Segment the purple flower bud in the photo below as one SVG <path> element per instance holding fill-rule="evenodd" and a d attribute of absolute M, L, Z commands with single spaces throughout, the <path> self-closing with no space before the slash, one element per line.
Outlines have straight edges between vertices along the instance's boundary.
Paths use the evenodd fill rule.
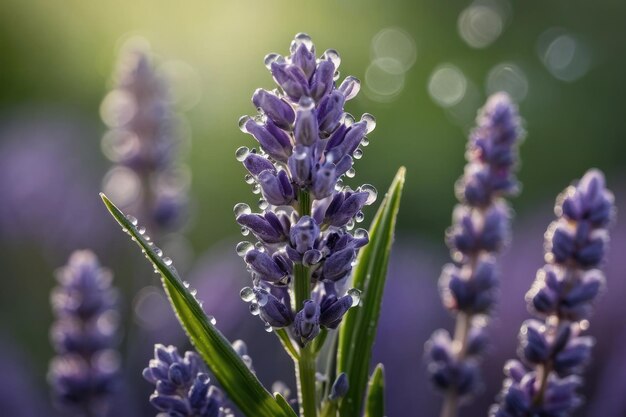
<path fill-rule="evenodd" d="M 316 143 L 319 138 L 319 132 L 318 121 L 313 101 L 307 97 L 303 97 L 300 101 L 300 110 L 298 110 L 294 131 L 294 135 L 297 146 L 298 145 L 310 146 Z"/>
<path fill-rule="evenodd" d="M 257 214 L 245 214 L 238 217 L 237 222 L 241 225 L 247 228 L 261 241 L 271 244 L 279 243 L 287 239 L 283 232 L 282 226 L 275 214 L 270 212 L 264 216 Z M 282 227 L 276 228 L 277 225 Z M 268 220 L 272 217 L 272 221 Z"/>
<path fill-rule="evenodd" d="M 301 43 L 293 54 L 291 58 L 293 64 L 298 66 L 306 76 L 307 80 L 310 78 L 315 70 L 316 65 L 316 61 L 315 54 L 307 48 L 307 46 L 303 43 Z"/>
<path fill-rule="evenodd" d="M 344 226 L 360 211 L 367 201 L 368 197 L 368 192 L 357 192 L 353 193 L 347 192 L 336 194 L 326 211 L 325 218 L 327 223 L 333 226 L 340 227 Z"/>
<path fill-rule="evenodd" d="M 349 387 L 348 377 L 345 372 L 341 372 L 331 387 L 331 391 L 328 398 L 332 401 L 338 400 L 346 395 L 348 391 Z"/>
<path fill-rule="evenodd" d="M 290 307 L 288 307 L 273 295 L 264 290 L 255 290 L 258 300 L 264 300 L 259 302 L 260 316 L 265 322 L 269 323 L 272 327 L 279 328 L 285 327 L 289 325 L 293 322 L 293 316 Z"/>
<path fill-rule="evenodd" d="M 269 154 L 273 158 L 279 161 L 286 161 L 290 156 L 292 151 L 289 137 L 281 130 L 270 121 L 268 121 L 264 126 L 251 119 L 249 119 L 244 126 L 247 132 L 251 134 L 259 143 L 263 150 Z"/>
<path fill-rule="evenodd" d="M 303 254 L 307 251 L 313 248 L 319 236 L 320 230 L 316 222 L 309 216 L 302 216 L 294 226 L 292 226 L 290 233 L 290 239 L 291 245 L 295 250 L 301 254 Z"/>
<path fill-rule="evenodd" d="M 275 282 L 284 278 L 287 274 L 287 272 L 277 264 L 273 258 L 264 252 L 256 250 L 251 250 L 245 254 L 245 260 L 251 269 L 259 275 L 261 279 L 271 282 Z"/>
<path fill-rule="evenodd" d="M 266 158 L 254 153 L 249 153 L 247 157 L 244 159 L 243 163 L 246 168 L 253 176 L 258 177 L 261 172 L 267 170 L 273 173 L 276 173 L 276 170 L 273 164 Z"/>
<path fill-rule="evenodd" d="M 336 168 L 334 164 L 330 163 L 325 163 L 317 168 L 314 174 L 312 192 L 315 198 L 319 200 L 330 196 L 334 190 L 337 178 Z"/>
<path fill-rule="evenodd" d="M 292 187 L 284 170 L 279 171 L 278 174 L 274 174 L 268 170 L 267 170 L 260 173 L 258 177 L 259 185 L 260 185 L 263 196 L 269 203 L 277 206 L 290 204 L 293 200 L 295 195 Z"/>
<path fill-rule="evenodd" d="M 302 145 L 296 145 L 290 158 L 289 157 L 288 165 L 292 175 L 294 182 L 301 186 L 305 186 L 310 183 L 311 175 L 311 171 L 314 164 L 313 157 L 313 148 Z"/>
<path fill-rule="evenodd" d="M 345 96 L 336 90 L 320 101 L 317 117 L 318 117 L 319 130 L 326 135 L 331 134 L 338 126 L 343 114 L 343 108 L 345 101 Z"/>
<path fill-rule="evenodd" d="M 321 306 L 320 324 L 326 328 L 336 329 L 343 317 L 352 306 L 353 302 L 352 296 L 348 295 L 338 298 L 334 295 L 328 295 L 322 299 Z"/>
<path fill-rule="evenodd" d="M 311 81 L 311 97 L 317 102 L 321 100 L 332 88 L 334 85 L 333 76 L 334 78 L 335 69 L 334 64 L 329 60 L 322 60 L 318 65 Z"/>
<path fill-rule="evenodd" d="M 286 101 L 282 100 L 275 95 L 263 89 L 257 89 L 252 98 L 254 105 L 261 109 L 274 123 L 278 127 L 284 129 L 289 129 L 294 122 L 295 118 L 295 113 L 293 109 Z"/>
<path fill-rule="evenodd" d="M 306 300 L 302 309 L 296 314 L 294 322 L 294 333 L 302 345 L 306 345 L 310 341 L 317 336 L 320 330 L 320 308 L 319 304 L 311 300 Z"/>
<path fill-rule="evenodd" d="M 275 62 L 271 64 L 271 71 L 275 81 L 280 85 L 283 90 L 292 101 L 298 102 L 302 96 L 309 96 L 309 84 L 301 68 L 293 65 L 288 65 Z"/>

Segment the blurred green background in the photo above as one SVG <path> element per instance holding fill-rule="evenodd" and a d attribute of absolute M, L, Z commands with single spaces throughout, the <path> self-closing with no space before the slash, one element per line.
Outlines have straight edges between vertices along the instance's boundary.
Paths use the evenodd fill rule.
<path fill-rule="evenodd" d="M 100 118 L 100 103 L 108 91 L 120 44 L 135 34 L 146 38 L 166 70 L 170 71 L 177 104 L 191 135 L 191 149 L 184 156 L 192 171 L 193 218 L 186 233 L 196 254 L 238 233 L 231 207 L 241 200 L 252 205 L 256 200 L 243 180 L 244 170 L 233 156 L 237 146 L 254 146 L 253 139 L 237 129 L 238 117 L 255 112 L 249 98 L 257 87 L 272 88 L 272 80 L 262 61 L 267 52 L 287 53 L 291 38 L 300 31 L 311 35 L 320 53 L 329 47 L 340 51 L 342 78 L 352 74 L 363 81 L 361 94 L 346 106 L 351 114 L 373 113 L 378 123 L 363 159 L 356 162 L 357 176 L 347 184 L 370 183 L 385 191 L 399 164 L 407 167 L 407 184 L 399 221 L 402 236 L 416 236 L 445 251 L 442 238 L 454 204 L 453 185 L 463 170 L 466 135 L 488 93 L 503 87 L 518 100 L 528 135 L 521 149 L 523 194 L 513 202 L 517 213 L 529 211 L 540 202 L 549 201 L 570 181 L 592 165 L 604 169 L 612 186 L 626 169 L 623 118 L 626 93 L 626 3 L 620 0 L 445 1 L 433 0 L 374 1 L 370 0 L 272 1 L 146 0 L 97 2 L 81 0 L 4 0 L 0 5 L 0 120 L 5 123 L 29 113 L 50 115 L 60 111 L 85 127 L 81 145 L 72 157 L 83 161 L 97 179 L 111 166 L 100 151 L 100 138 L 106 130 Z M 43 374 L 50 353 L 45 330 L 51 319 L 46 297 L 53 283 L 50 270 L 62 264 L 64 257 L 44 256 L 35 241 L 16 247 L 4 241 L 0 259 L 8 269 L 2 280 L 0 323 L 34 359 L 35 369 Z M 11 290 L 27 291 L 31 304 L 18 303 Z M 125 255 L 109 264 L 124 269 Z M 26 326 L 14 317 L 30 317 Z M 103 210 L 102 222 L 113 227 Z"/>

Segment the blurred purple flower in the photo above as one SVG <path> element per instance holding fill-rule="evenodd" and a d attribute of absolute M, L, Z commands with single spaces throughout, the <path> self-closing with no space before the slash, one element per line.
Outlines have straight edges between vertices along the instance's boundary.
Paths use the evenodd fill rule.
<path fill-rule="evenodd" d="M 112 276 L 110 272 L 102 268 L 93 252 L 84 250 L 74 252 L 66 265 L 57 272 L 58 285 L 51 294 L 51 303 L 56 319 L 51 329 L 51 340 L 57 355 L 50 363 L 48 378 L 55 395 L 55 402 L 62 408 L 69 410 L 75 415 L 96 416 L 106 416 L 110 407 L 110 399 L 118 382 L 119 366 L 119 355 L 115 348 L 119 338 L 118 334 L 117 291 L 111 287 Z"/>
<path fill-rule="evenodd" d="M 188 169 L 177 162 L 181 146 L 179 123 L 174 113 L 165 77 L 157 70 L 148 47 L 138 39 L 130 39 L 122 49 L 114 78 L 115 88 L 104 98 L 101 108 L 102 119 L 110 129 L 103 137 L 102 144 L 105 155 L 116 165 L 105 175 L 103 189 L 124 211 L 139 218 L 152 234 L 170 231 L 182 225 L 188 202 L 187 189 L 191 178 Z"/>

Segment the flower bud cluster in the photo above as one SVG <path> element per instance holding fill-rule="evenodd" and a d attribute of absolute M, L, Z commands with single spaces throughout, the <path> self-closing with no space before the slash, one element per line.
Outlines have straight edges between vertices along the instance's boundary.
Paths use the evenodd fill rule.
<path fill-rule="evenodd" d="M 176 347 L 157 344 L 154 349 L 154 359 L 150 360 L 148 367 L 144 369 L 143 376 L 149 382 L 155 385 L 155 391 L 150 397 L 151 404 L 162 413 L 157 416 L 180 417 L 233 417 L 231 411 L 223 406 L 224 402 L 224 396 L 218 388 L 210 384 L 210 380 L 204 364 L 199 356 L 194 352 L 188 351 L 181 357 Z"/>
<path fill-rule="evenodd" d="M 499 93 L 490 97 L 477 119 L 477 126 L 470 135 L 466 156 L 468 162 L 463 175 L 457 183 L 456 193 L 460 203 L 454 209 L 452 226 L 447 231 L 447 240 L 454 262 L 444 266 L 439 282 L 441 296 L 444 305 L 457 319 L 457 329 L 453 339 L 446 330 L 438 330 L 426 344 L 426 358 L 429 363 L 429 372 L 434 385 L 440 390 L 461 397 L 474 393 L 480 385 L 479 362 L 486 345 L 486 338 L 483 322 L 494 306 L 497 283 L 497 274 L 495 257 L 505 245 L 509 237 L 510 207 L 503 197 L 515 195 L 519 188 L 514 173 L 517 161 L 517 148 L 522 133 L 516 107 L 505 93 Z"/>
<path fill-rule="evenodd" d="M 604 286 L 605 279 L 603 273 L 598 269 L 605 256 L 608 239 L 607 228 L 614 215 L 614 197 L 606 188 L 603 174 L 596 170 L 589 170 L 577 184 L 569 187 L 558 197 L 555 209 L 557 219 L 549 226 L 545 235 L 546 265 L 538 271 L 536 279 L 527 296 L 529 309 L 536 317 L 523 323 L 519 336 L 519 356 L 521 361 L 510 361 L 505 368 L 506 379 L 501 394 L 501 403 L 492 407 L 491 415 L 495 417 L 511 417 L 533 415 L 553 417 L 569 415 L 582 401 L 575 391 L 583 383 L 579 375 L 590 358 L 594 339 L 581 334 L 589 325 L 592 304 Z"/>
<path fill-rule="evenodd" d="M 340 57 L 335 50 L 327 50 L 320 58 L 316 57 L 314 44 L 306 34 L 298 34 L 292 43 L 290 56 L 267 55 L 265 62 L 279 88 L 271 91 L 258 89 L 251 99 L 260 112 L 256 117 L 243 116 L 240 121 L 240 129 L 257 139 L 259 149 L 238 148 L 236 155 L 248 171 L 245 181 L 253 186 L 253 193 L 262 195 L 259 205 L 261 213 L 253 213 L 248 205 L 241 203 L 235 206 L 235 215 L 244 235 L 252 232 L 258 243 L 241 242 L 236 250 L 244 259 L 253 278 L 253 286 L 244 288 L 240 296 L 250 304 L 251 312 L 266 322 L 266 329 L 287 328 L 294 339 L 301 345 L 308 343 L 324 328 L 336 328 L 347 310 L 359 302 L 359 291 L 344 288 L 359 249 L 369 242 L 367 232 L 361 228 L 349 233 L 363 218 L 362 207 L 375 201 L 376 191 L 371 185 L 364 185 L 354 190 L 342 184 L 342 176 L 354 177 L 353 161 L 360 158 L 368 141 L 366 137 L 375 127 L 374 117 L 365 113 L 359 122 L 344 111 L 344 104 L 358 93 L 360 85 L 356 78 L 348 77 L 336 88 Z M 301 270 L 308 275 L 310 295 L 301 305 L 296 305 L 294 293 L 294 273 Z"/>
<path fill-rule="evenodd" d="M 150 231 L 167 230 L 179 225 L 187 203 L 188 171 L 176 161 L 181 144 L 175 115 L 165 79 L 154 67 L 148 47 L 138 40 L 127 42 L 122 51 L 115 79 L 115 88 L 104 98 L 101 109 L 102 118 L 110 129 L 102 139 L 103 150 L 107 157 L 116 164 L 105 177 L 104 188 L 112 190 L 112 195 L 127 212 L 145 220 Z"/>
<path fill-rule="evenodd" d="M 79 412 L 88 412 L 92 415 L 105 415 L 110 395 L 114 392 L 119 371 L 119 358 L 115 347 L 118 341 L 118 314 L 116 310 L 117 291 L 111 287 L 112 277 L 110 272 L 100 267 L 98 260 L 92 251 L 75 251 L 71 256 L 67 265 L 58 271 L 57 278 L 59 285 L 51 293 L 51 303 L 56 320 L 51 329 L 51 340 L 57 355 L 50 363 L 48 378 L 54 392 L 55 398 L 60 406 Z"/>

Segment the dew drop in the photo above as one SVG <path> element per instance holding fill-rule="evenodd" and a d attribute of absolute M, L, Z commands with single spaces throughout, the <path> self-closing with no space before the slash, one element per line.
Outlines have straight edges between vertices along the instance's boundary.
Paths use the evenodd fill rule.
<path fill-rule="evenodd" d="M 186 281 L 183 281 L 183 286 L 188 289 L 190 287 L 190 283 Z"/>
<path fill-rule="evenodd" d="M 162 257 L 163 253 L 163 252 L 160 248 L 156 247 L 153 248 L 155 249 L 153 249 L 157 256 Z"/>
<path fill-rule="evenodd" d="M 343 117 L 342 122 L 346 127 L 349 127 L 355 123 L 355 118 L 349 113 L 344 113 Z"/>
<path fill-rule="evenodd" d="M 365 216 L 363 212 L 359 210 L 355 216 L 355 221 L 358 223 L 360 223 L 364 221 Z"/>
<path fill-rule="evenodd" d="M 260 194 L 261 190 L 260 186 L 257 182 L 257 184 L 254 184 L 252 188 L 252 193 L 256 195 Z"/>
<path fill-rule="evenodd" d="M 165 257 L 161 260 L 163 260 L 164 264 L 168 266 L 172 265 L 172 261 L 171 258 L 167 257 Z"/>
<path fill-rule="evenodd" d="M 278 63 L 282 63 L 286 60 L 285 59 L 282 55 L 275 53 L 271 53 L 267 55 L 266 55 L 264 59 L 264 65 L 265 65 L 267 69 L 271 70 L 271 66 L 274 62 Z"/>
<path fill-rule="evenodd" d="M 361 118 L 361 122 L 362 121 L 366 123 L 367 133 L 370 133 L 375 129 L 376 125 L 376 120 L 374 116 L 368 113 L 364 113 Z"/>
<path fill-rule="evenodd" d="M 336 50 L 332 49 L 327 49 L 324 53 L 321 58 L 325 60 L 330 60 L 333 64 L 336 70 L 337 69 L 338 69 L 341 63 L 341 59 L 339 54 Z"/>
<path fill-rule="evenodd" d="M 146 228 L 143 226 L 142 226 L 137 229 L 139 234 L 144 235 L 146 231 Z"/>
<path fill-rule="evenodd" d="M 242 235 L 245 236 L 249 235 L 250 232 L 248 228 L 243 226 L 242 226 L 240 230 Z"/>
<path fill-rule="evenodd" d="M 368 231 L 362 228 L 359 228 L 355 230 L 354 235 L 355 238 L 362 239 L 362 238 L 369 239 L 369 236 Z"/>
<path fill-rule="evenodd" d="M 245 287 L 241 289 L 240 294 L 241 299 L 245 302 L 249 302 L 253 301 L 255 297 L 253 289 L 249 287 Z"/>
<path fill-rule="evenodd" d="M 211 324 L 215 326 L 217 323 L 217 321 L 214 316 L 210 315 L 208 316 L 207 317 L 207 318 Z"/>
<path fill-rule="evenodd" d="M 256 316 L 260 314 L 260 308 L 258 304 L 256 303 L 252 303 L 251 305 L 250 303 L 249 309 L 251 314 Z"/>
<path fill-rule="evenodd" d="M 369 205 L 373 204 L 376 200 L 377 196 L 377 191 L 375 187 L 369 184 L 363 184 L 359 189 L 359 191 L 368 193 L 368 197 L 365 203 L 365 205 Z"/>
<path fill-rule="evenodd" d="M 264 326 L 265 331 L 269 333 L 271 333 L 273 330 L 272 326 L 268 323 L 266 322 Z"/>
<path fill-rule="evenodd" d="M 255 292 L 256 300 L 259 307 L 262 307 L 266 305 L 269 299 L 267 291 L 263 290 L 259 290 Z"/>
<path fill-rule="evenodd" d="M 248 251 L 253 250 L 254 246 L 251 242 L 247 241 L 241 241 L 243 242 L 239 242 L 236 246 L 236 253 L 241 257 L 245 256 Z"/>
<path fill-rule="evenodd" d="M 121 229 L 124 233 L 128 233 L 128 229 L 124 228 Z"/>
<path fill-rule="evenodd" d="M 248 184 L 253 184 L 255 181 L 253 176 L 249 174 L 246 174 L 244 178 L 245 182 Z"/>
<path fill-rule="evenodd" d="M 360 145 L 363 147 L 367 147 L 370 143 L 369 139 L 366 137 L 364 137 L 361 141 Z"/>
<path fill-rule="evenodd" d="M 134 226 L 137 226 L 138 222 L 137 218 L 131 215 L 127 215 L 126 217 L 129 222 Z"/>
<path fill-rule="evenodd" d="M 237 149 L 235 154 L 236 158 L 237 161 L 242 162 L 243 162 L 250 152 L 249 148 L 242 146 Z"/>
<path fill-rule="evenodd" d="M 353 153 L 353 157 L 358 160 L 361 159 L 363 155 L 363 151 L 359 148 L 357 148 Z"/>
<path fill-rule="evenodd" d="M 346 173 L 346 176 L 350 178 L 351 178 L 355 177 L 356 173 L 356 172 L 354 168 L 350 168 Z"/>
<path fill-rule="evenodd" d="M 264 210 L 268 208 L 269 204 L 265 199 L 261 198 L 260 200 L 259 198 L 258 207 L 262 210 Z"/>
<path fill-rule="evenodd" d="M 255 246 L 256 249 L 262 252 L 266 251 L 265 250 L 264 246 L 262 242 L 256 242 L 254 246 Z"/>
<path fill-rule="evenodd" d="M 347 295 L 349 295 L 352 299 L 352 307 L 356 307 L 360 303 L 361 297 L 361 291 L 358 289 L 354 288 L 347 290 Z"/>
<path fill-rule="evenodd" d="M 244 203 L 239 203 L 234 206 L 233 211 L 236 217 L 238 217 L 245 214 L 251 214 L 251 210 L 248 204 Z"/>
<path fill-rule="evenodd" d="M 354 219 L 350 219 L 346 225 L 346 228 L 349 232 L 351 230 L 355 227 L 355 223 Z"/>
<path fill-rule="evenodd" d="M 249 133 L 245 126 L 248 121 L 251 120 L 251 117 L 247 115 L 246 115 L 239 117 L 238 125 L 239 129 L 244 133 Z"/>
<path fill-rule="evenodd" d="M 153 244 L 149 241 L 151 240 L 150 236 L 146 235 L 143 236 L 145 241 L 147 241 L 149 245 L 151 245 Z"/>
<path fill-rule="evenodd" d="M 313 47 L 313 43 L 311 38 L 308 34 L 304 33 L 298 33 L 294 38 L 290 46 L 290 51 L 292 54 L 296 52 L 298 48 L 301 44 L 304 44 L 306 48 L 310 51 L 311 51 Z"/>
<path fill-rule="evenodd" d="M 193 288 L 191 289 L 190 290 L 190 294 L 195 297 L 197 294 L 197 289 Z"/>

